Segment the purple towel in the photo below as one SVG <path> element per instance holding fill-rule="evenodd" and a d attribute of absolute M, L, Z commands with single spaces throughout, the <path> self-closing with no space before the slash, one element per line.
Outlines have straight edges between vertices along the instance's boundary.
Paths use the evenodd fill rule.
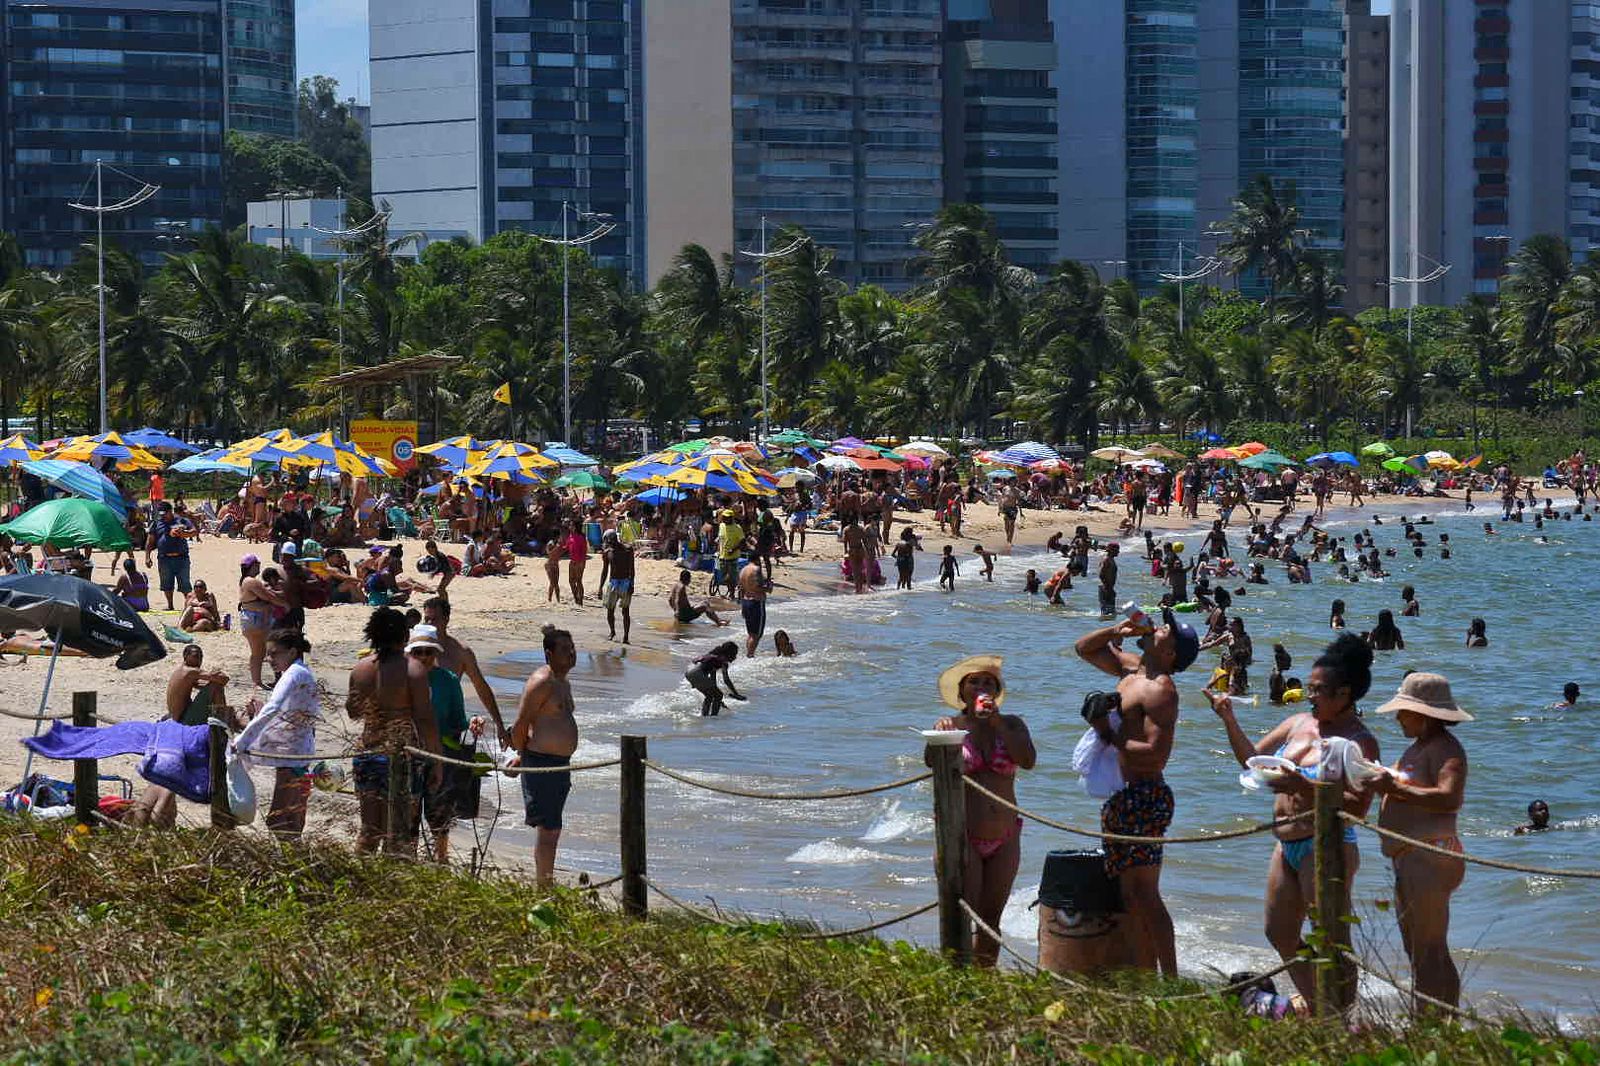
<path fill-rule="evenodd" d="M 209 802 L 211 797 L 209 773 L 209 726 L 186 726 L 166 718 L 157 722 L 127 722 L 98 727 L 79 727 L 57 722 L 41 737 L 23 739 L 22 743 L 42 757 L 60 760 L 109 757 L 126 754 L 145 755 L 139 766 L 139 773 L 152 783 L 168 788 L 187 799 L 202 803 Z"/>

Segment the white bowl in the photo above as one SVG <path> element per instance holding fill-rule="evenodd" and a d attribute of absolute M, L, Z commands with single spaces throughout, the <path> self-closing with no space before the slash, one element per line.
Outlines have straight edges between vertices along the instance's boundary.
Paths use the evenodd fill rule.
<path fill-rule="evenodd" d="M 1276 778 L 1281 778 L 1283 775 L 1298 772 L 1298 765 L 1291 760 L 1279 756 L 1267 755 L 1258 755 L 1247 759 L 1245 765 L 1251 776 L 1259 783 L 1264 785 Z"/>
<path fill-rule="evenodd" d="M 958 745 L 963 743 L 967 735 L 967 731 L 959 729 L 942 730 L 936 729 L 924 729 L 918 731 L 927 739 L 930 744 L 937 745 Z"/>

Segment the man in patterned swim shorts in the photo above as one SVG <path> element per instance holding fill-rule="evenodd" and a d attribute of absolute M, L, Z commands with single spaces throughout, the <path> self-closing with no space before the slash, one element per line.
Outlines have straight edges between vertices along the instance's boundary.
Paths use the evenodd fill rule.
<path fill-rule="evenodd" d="M 1172 675 L 1190 667 L 1199 653 L 1199 639 L 1192 627 L 1180 624 L 1168 609 L 1159 628 L 1128 620 L 1087 634 L 1075 644 L 1079 657 L 1117 679 L 1121 728 L 1113 731 L 1106 715 L 1092 721 L 1102 740 L 1116 749 L 1124 786 L 1102 806 L 1102 830 L 1107 833 L 1144 837 L 1163 837 L 1174 815 L 1174 796 L 1163 775 L 1171 753 L 1180 702 Z M 1171 918 L 1160 895 L 1159 881 L 1163 852 L 1161 844 L 1104 842 L 1106 873 L 1117 879 L 1135 936 L 1136 959 L 1142 968 L 1159 970 L 1166 977 L 1177 977 L 1175 936 Z M 1122 650 L 1121 640 L 1136 637 L 1143 654 Z"/>

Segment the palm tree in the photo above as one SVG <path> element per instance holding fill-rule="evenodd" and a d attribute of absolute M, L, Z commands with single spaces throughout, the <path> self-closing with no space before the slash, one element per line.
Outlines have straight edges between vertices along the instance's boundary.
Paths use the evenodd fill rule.
<path fill-rule="evenodd" d="M 779 246 L 793 245 L 791 253 L 765 263 L 768 274 L 768 310 L 771 326 L 769 341 L 776 413 L 781 421 L 796 411 L 805 392 L 826 365 L 834 360 L 839 350 L 839 296 L 843 286 L 829 272 L 834 253 L 809 239 L 802 229 L 787 226 L 779 233 Z"/>
<path fill-rule="evenodd" d="M 1255 420 L 1270 420 L 1279 417 L 1281 410 L 1277 385 L 1272 365 L 1272 346 L 1263 337 L 1234 334 L 1228 338 L 1222 356 L 1230 393 L 1236 408 L 1243 417 Z"/>
<path fill-rule="evenodd" d="M 1294 182 L 1286 182 L 1280 194 L 1268 174 L 1259 174 L 1234 201 L 1231 214 L 1222 227 L 1226 237 L 1219 246 L 1219 255 L 1231 268 L 1235 276 L 1255 270 L 1266 284 L 1269 318 L 1275 317 L 1277 292 L 1292 283 L 1298 272 L 1301 219 Z"/>
<path fill-rule="evenodd" d="M 875 377 L 888 372 L 908 343 L 906 324 L 907 310 L 901 302 L 878 286 L 867 284 L 838 299 L 839 329 L 838 345 L 841 357 Z"/>
<path fill-rule="evenodd" d="M 1092 395 L 1095 411 L 1100 418 L 1111 423 L 1114 438 L 1125 427 L 1139 421 L 1156 418 L 1161 410 L 1160 396 L 1154 379 L 1143 361 L 1132 353 L 1127 353 L 1104 369 Z"/>
<path fill-rule="evenodd" d="M 1335 318 L 1343 302 L 1345 287 L 1339 280 L 1340 266 L 1325 252 L 1308 252 L 1297 264 L 1289 292 L 1284 297 L 1286 323 L 1292 328 L 1305 328 L 1318 333 Z"/>
<path fill-rule="evenodd" d="M 809 389 L 805 404 L 807 418 L 806 425 L 811 428 L 836 430 L 839 434 L 867 432 L 869 411 L 868 380 L 861 369 L 836 360 L 825 367 Z"/>
<path fill-rule="evenodd" d="M 1198 423 L 1208 430 L 1224 426 L 1233 415 L 1234 403 L 1221 361 L 1210 348 L 1195 341 L 1191 334 L 1186 334 L 1161 361 L 1156 386 L 1162 398 L 1165 410 L 1178 421 L 1180 430 L 1188 423 Z"/>
<path fill-rule="evenodd" d="M 936 354 L 925 345 L 918 344 L 902 351 L 889 371 L 871 384 L 869 391 L 869 422 L 881 430 L 903 436 L 923 436 L 938 428 L 938 417 L 947 401 L 947 390 L 940 376 Z"/>
<path fill-rule="evenodd" d="M 1544 233 L 1530 238 L 1509 262 L 1510 272 L 1501 287 L 1501 298 L 1506 312 L 1501 322 L 1504 339 L 1510 343 L 1512 360 L 1520 372 L 1522 385 L 1544 379 L 1550 387 L 1571 352 L 1561 334 L 1559 308 L 1568 282 L 1573 274 L 1570 248 L 1564 239 Z"/>

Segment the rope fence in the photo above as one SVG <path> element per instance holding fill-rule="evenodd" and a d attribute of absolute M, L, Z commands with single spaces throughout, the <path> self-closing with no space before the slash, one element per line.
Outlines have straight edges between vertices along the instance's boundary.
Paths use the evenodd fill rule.
<path fill-rule="evenodd" d="M 1490 859 L 1442 847 L 1404 835 L 1376 825 L 1351 814 L 1341 812 L 1341 818 L 1347 823 L 1370 831 L 1384 838 L 1405 844 L 1408 849 L 1416 849 L 1478 865 L 1503 870 L 1562 879 L 1583 879 L 1600 880 L 1600 870 L 1586 870 L 1554 869 Z"/>
<path fill-rule="evenodd" d="M 937 899 L 878 920 L 840 930 L 783 930 L 784 936 L 797 940 L 826 940 L 871 934 L 936 911 L 940 950 L 957 966 L 969 962 L 975 929 L 1030 971 L 1046 973 L 1064 985 L 1137 1001 L 1201 999 L 1234 993 L 1301 963 L 1311 964 L 1316 982 L 1314 1010 L 1327 1018 L 1339 1014 L 1347 1002 L 1341 991 L 1351 975 L 1344 960 L 1403 991 L 1416 1004 L 1426 1004 L 1476 1022 L 1478 1015 L 1399 984 L 1328 933 L 1344 929 L 1348 884 L 1342 836 L 1350 824 L 1413 848 L 1483 866 L 1536 876 L 1600 880 L 1600 870 L 1553 869 L 1489 859 L 1454 851 L 1373 824 L 1341 810 L 1343 783 L 1316 783 L 1312 809 L 1293 816 L 1221 832 L 1171 836 L 1137 836 L 1070 824 L 1024 808 L 965 775 L 960 747 L 929 744 L 924 751 L 929 770 L 892 781 L 856 788 L 777 793 L 722 785 L 648 759 L 646 737 L 624 735 L 616 758 L 552 767 L 495 766 L 406 746 L 389 759 L 385 822 L 391 826 L 409 825 L 412 814 L 411 774 L 412 758 L 476 771 L 518 774 L 570 773 L 619 767 L 619 875 L 578 888 L 596 891 L 620 885 L 619 900 L 624 914 L 645 919 L 651 893 L 685 913 L 724 926 L 756 925 L 757 919 L 731 920 L 718 911 L 687 902 L 648 877 L 647 774 L 652 772 L 689 787 L 737 798 L 772 802 L 837 801 L 880 794 L 932 781 Z M 1169 996 L 1133 995 L 1094 986 L 1040 966 L 1010 945 L 965 899 L 965 870 L 968 848 L 966 803 L 968 796 L 982 796 L 999 807 L 1051 829 L 1112 844 L 1159 845 L 1213 844 L 1269 832 L 1290 825 L 1310 822 L 1316 890 L 1309 911 L 1317 936 L 1308 937 L 1312 945 L 1274 969 L 1218 989 Z M 224 786 L 229 726 L 211 719 L 212 827 L 235 829 Z M 75 810 L 80 824 L 121 825 L 99 812 L 95 760 L 75 760 Z M 79 692 L 71 714 L 27 715 L 0 708 L 0 715 L 26 721 L 76 719 L 81 725 L 97 723 L 94 692 Z M 303 762 L 351 760 L 361 753 L 351 750 L 296 757 Z M 283 759 L 282 753 L 251 750 L 242 754 Z"/>
<path fill-rule="evenodd" d="M 1393 987 L 1404 996 L 1416 999 L 1460 1017 L 1464 1017 L 1475 1022 L 1485 1022 L 1483 1018 L 1469 1009 L 1454 1005 L 1421 992 L 1412 987 L 1408 988 L 1403 986 L 1390 975 L 1371 965 L 1354 952 L 1347 949 L 1341 949 L 1341 953 L 1359 969 Z"/>
<path fill-rule="evenodd" d="M 69 721 L 74 717 L 73 711 L 45 714 L 29 714 L 16 711 L 6 708 L 0 708 L 0 716 L 22 721 L 42 722 Z M 102 714 L 97 714 L 97 724 L 120 724 L 126 720 Z"/>
<path fill-rule="evenodd" d="M 1290 817 L 1234 830 L 1208 834 L 1154 837 L 1119 834 L 1062 823 L 1020 807 L 981 785 L 969 777 L 963 777 L 966 787 L 1023 817 L 1057 830 L 1110 842 L 1140 845 L 1202 844 L 1241 838 L 1269 831 L 1312 818 L 1314 812 L 1308 811 Z"/>
<path fill-rule="evenodd" d="M 715 784 L 681 773 L 653 761 L 645 760 L 644 765 L 657 773 L 690 786 L 712 792 L 742 798 L 776 801 L 827 801 L 867 796 L 910 786 L 932 778 L 932 772 L 927 772 L 890 782 L 861 788 L 797 793 L 773 793 L 739 789 Z"/>

